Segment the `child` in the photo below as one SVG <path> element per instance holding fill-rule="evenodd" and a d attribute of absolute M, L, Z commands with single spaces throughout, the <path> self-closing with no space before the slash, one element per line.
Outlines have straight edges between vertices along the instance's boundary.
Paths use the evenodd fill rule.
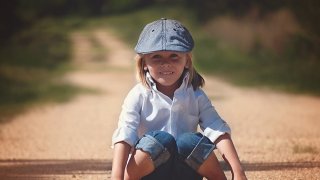
<path fill-rule="evenodd" d="M 226 179 L 226 178 L 213 151 L 216 148 L 221 152 L 225 160 L 231 167 L 234 179 L 246 179 L 233 143 L 230 137 L 230 128 L 219 116 L 212 105 L 209 99 L 201 88 L 204 84 L 204 80 L 198 72 L 193 68 L 191 52 L 194 46 L 193 38 L 189 32 L 180 22 L 163 18 L 145 26 L 135 47 L 138 73 L 141 82 L 136 85 L 128 94 L 123 104 L 118 126 L 113 135 L 114 155 L 112 170 L 112 179 L 149 180 L 199 180 L 205 177 L 210 180 L 215 179 Z M 203 135 L 197 131 L 198 124 L 203 131 Z"/>

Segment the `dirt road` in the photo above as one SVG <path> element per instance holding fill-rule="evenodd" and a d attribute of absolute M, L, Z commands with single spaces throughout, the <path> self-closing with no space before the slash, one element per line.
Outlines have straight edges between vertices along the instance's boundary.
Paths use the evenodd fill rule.
<path fill-rule="evenodd" d="M 75 32 L 70 37 L 74 44 L 73 55 L 74 63 L 76 70 L 67 75 L 65 79 L 75 84 L 98 90 L 99 93 L 80 95 L 68 103 L 46 105 L 29 111 L 18 116 L 9 123 L 0 125 L 0 179 L 110 179 L 111 159 L 112 161 L 111 136 L 116 125 L 122 101 L 129 90 L 135 83 L 133 56 L 133 50 L 122 42 L 109 30 L 96 29 L 89 32 Z M 213 77 L 205 76 L 206 82 L 205 89 L 219 112 L 230 125 L 233 131 L 233 138 L 249 179 L 320 179 L 320 98 L 302 95 L 291 95 L 260 89 L 238 88 Z M 227 175 L 229 173 L 225 166 Z"/>

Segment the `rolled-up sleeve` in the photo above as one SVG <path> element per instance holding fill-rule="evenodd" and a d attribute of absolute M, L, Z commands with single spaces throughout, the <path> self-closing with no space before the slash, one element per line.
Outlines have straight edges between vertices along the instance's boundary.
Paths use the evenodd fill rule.
<path fill-rule="evenodd" d="M 200 127 L 202 130 L 204 135 L 208 137 L 212 142 L 215 142 L 218 137 L 226 133 L 230 134 L 231 130 L 227 123 L 221 118 L 215 109 L 210 100 L 205 94 L 203 91 L 200 91 L 201 96 L 198 96 L 199 109 L 200 123 Z"/>
<path fill-rule="evenodd" d="M 123 141 L 129 144 L 129 145 L 134 146 L 134 145 L 138 139 L 138 136 L 137 131 L 140 121 L 140 115 L 141 107 L 142 95 L 137 86 L 130 91 L 124 101 L 120 115 L 117 129 L 114 132 L 112 138 L 112 145 L 113 145 L 118 142 Z"/>

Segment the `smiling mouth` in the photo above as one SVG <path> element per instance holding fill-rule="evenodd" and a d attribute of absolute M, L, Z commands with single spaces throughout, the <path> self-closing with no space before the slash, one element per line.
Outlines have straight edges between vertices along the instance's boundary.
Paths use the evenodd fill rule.
<path fill-rule="evenodd" d="M 171 72 L 160 72 L 161 75 L 170 75 L 174 73 L 170 71 Z"/>

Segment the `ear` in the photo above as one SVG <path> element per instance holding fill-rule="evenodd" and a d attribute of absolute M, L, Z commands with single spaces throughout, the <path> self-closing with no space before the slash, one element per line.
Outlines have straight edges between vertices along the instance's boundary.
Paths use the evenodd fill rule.
<path fill-rule="evenodd" d="M 192 66 L 192 62 L 191 58 L 192 56 L 190 52 L 188 55 L 187 53 L 187 60 L 185 66 L 186 69 L 188 69 Z"/>
<path fill-rule="evenodd" d="M 187 70 L 190 66 L 189 63 L 190 65 L 189 59 L 186 63 L 185 67 Z"/>
<path fill-rule="evenodd" d="M 141 59 L 141 66 L 145 72 L 146 71 L 148 70 L 146 63 L 145 65 L 145 63 L 144 59 Z"/>

